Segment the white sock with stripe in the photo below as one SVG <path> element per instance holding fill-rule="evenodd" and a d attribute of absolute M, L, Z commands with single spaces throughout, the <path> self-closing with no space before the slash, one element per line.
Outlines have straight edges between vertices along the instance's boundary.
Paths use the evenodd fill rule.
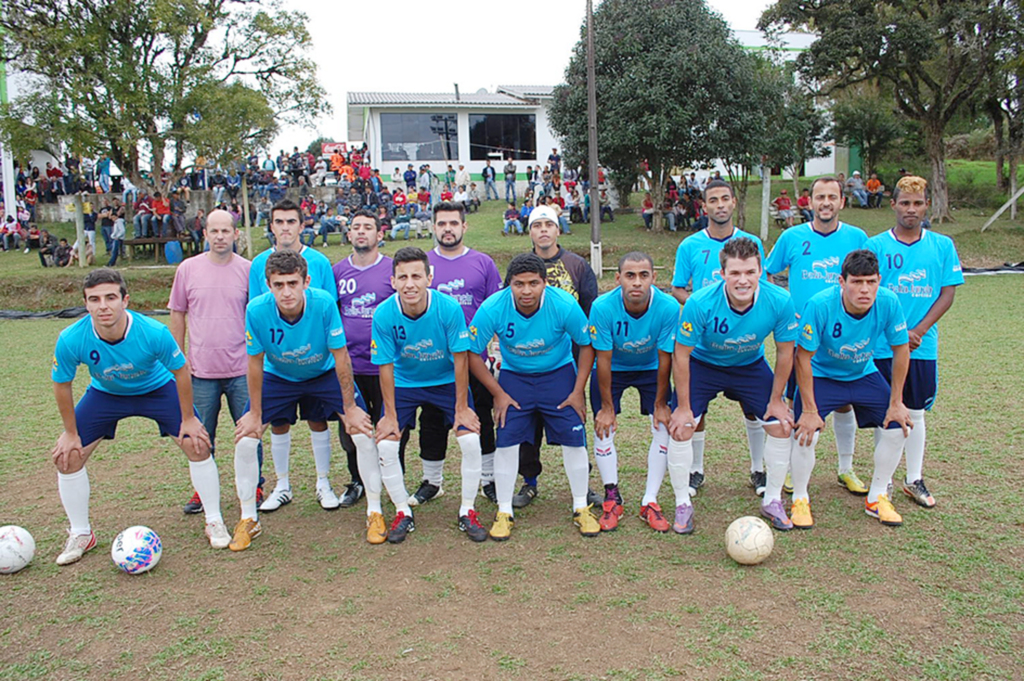
<path fill-rule="evenodd" d="M 595 458 L 603 484 L 617 484 L 618 480 L 617 453 L 614 442 L 614 432 L 609 432 L 608 437 L 602 438 L 595 435 L 595 442 L 594 446 Z"/>
<path fill-rule="evenodd" d="M 658 424 L 657 429 L 652 428 L 652 438 L 648 453 L 646 485 L 642 505 L 657 503 L 657 496 L 664 479 L 667 468 L 667 456 L 669 440 L 669 434 L 664 424 Z"/>

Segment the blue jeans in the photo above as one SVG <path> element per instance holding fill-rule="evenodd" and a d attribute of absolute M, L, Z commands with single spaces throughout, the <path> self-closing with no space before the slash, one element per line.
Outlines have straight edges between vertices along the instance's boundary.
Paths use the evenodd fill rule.
<path fill-rule="evenodd" d="M 506 180 L 505 184 L 506 194 L 506 202 L 510 202 L 514 203 L 516 200 L 516 185 L 515 180 Z M 511 193 L 511 199 L 508 197 Z"/>
<path fill-rule="evenodd" d="M 510 228 L 514 227 L 518 234 L 523 234 L 523 229 L 522 225 L 519 220 L 513 219 L 509 219 L 504 221 L 504 226 L 503 233 L 510 233 Z"/>
<path fill-rule="evenodd" d="M 493 191 L 493 199 L 498 201 L 499 195 L 497 191 L 494 179 L 487 179 L 485 183 L 485 200 L 490 200 Z"/>
<path fill-rule="evenodd" d="M 856 190 L 852 190 L 853 196 L 856 198 L 860 205 L 860 207 L 868 207 L 868 195 L 866 190 L 862 189 Z"/>
<path fill-rule="evenodd" d="M 107 267 L 114 267 L 120 254 L 122 248 L 123 240 L 119 239 L 114 239 L 111 241 L 110 258 L 107 264 Z"/>
<path fill-rule="evenodd" d="M 148 214 L 138 213 L 133 217 L 134 233 L 134 238 L 150 237 L 151 221 L 152 216 Z"/>
<path fill-rule="evenodd" d="M 311 247 L 316 238 L 317 232 L 311 228 L 304 228 L 300 234 L 300 242 L 307 247 Z"/>
<path fill-rule="evenodd" d="M 225 187 L 222 185 L 218 185 L 213 188 L 214 196 L 214 204 L 216 205 L 221 203 L 225 191 Z"/>
<path fill-rule="evenodd" d="M 236 377 L 219 379 L 206 379 L 192 376 L 194 406 L 204 427 L 209 434 L 211 443 L 211 455 L 215 450 L 215 440 L 221 406 L 221 397 L 226 396 L 228 408 L 233 421 L 237 422 L 246 411 L 248 404 L 248 393 L 246 375 Z M 262 441 L 257 450 L 260 469 L 260 486 L 265 481 L 262 475 L 263 455 Z"/>
<path fill-rule="evenodd" d="M 102 237 L 105 243 L 106 254 L 110 254 L 112 249 L 112 241 L 111 237 L 112 231 L 112 226 L 102 225 L 101 230 Z"/>
<path fill-rule="evenodd" d="M 405 240 L 409 240 L 409 234 L 411 226 L 411 222 L 396 222 L 393 227 L 391 231 L 391 239 L 395 240 L 397 235 L 399 231 L 404 231 Z"/>

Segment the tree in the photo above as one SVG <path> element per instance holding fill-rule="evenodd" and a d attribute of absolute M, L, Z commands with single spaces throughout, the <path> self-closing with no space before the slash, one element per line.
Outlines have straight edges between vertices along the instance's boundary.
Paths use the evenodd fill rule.
<path fill-rule="evenodd" d="M 819 37 L 796 61 L 803 76 L 821 85 L 821 93 L 827 95 L 859 83 L 879 80 L 891 86 L 896 105 L 905 116 L 920 123 L 924 131 L 932 178 L 932 217 L 936 222 L 950 219 L 943 138 L 947 124 L 984 80 L 987 64 L 993 57 L 993 5 L 1003 4 L 989 0 L 852 0 L 848 2 L 806 2 L 802 0 L 779 0 L 762 15 L 759 25 L 764 31 L 788 27 L 810 29 Z"/>
<path fill-rule="evenodd" d="M 663 200 L 665 183 L 671 167 L 700 167 L 718 156 L 710 124 L 724 112 L 719 102 L 729 98 L 735 63 L 743 60 L 745 54 L 720 16 L 710 11 L 702 0 L 604 0 L 594 13 L 594 29 L 598 126 L 598 145 L 602 165 L 622 174 L 646 161 L 646 170 L 640 171 L 651 187 L 654 201 L 659 207 Z M 556 88 L 549 118 L 553 129 L 562 139 L 562 146 L 568 157 L 587 158 L 587 132 L 586 43 L 584 26 L 566 71 L 566 83 Z M 655 230 L 661 230 L 661 214 L 656 211 Z"/>
<path fill-rule="evenodd" d="M 335 143 L 334 139 L 330 137 L 320 136 L 313 140 L 307 148 L 306 152 L 318 157 L 322 154 L 322 144 L 327 143 Z"/>
<path fill-rule="evenodd" d="M 181 177 L 190 154 L 201 154 L 216 159 L 236 157 L 267 144 L 278 122 L 305 123 L 330 110 L 317 80 L 315 64 L 305 56 L 311 44 L 304 13 L 281 10 L 273 0 L 8 0 L 0 24 L 4 31 L 4 55 L 32 80 L 32 91 L 15 101 L 4 112 L 0 129 L 17 151 L 19 144 L 43 140 L 74 153 L 106 153 L 135 185 L 147 184 L 141 172 L 148 154 L 154 182 L 165 189 Z M 165 183 L 159 183 L 163 170 L 170 171 Z M 19 122 L 34 128 L 30 134 Z"/>
<path fill-rule="evenodd" d="M 838 142 L 848 145 L 858 145 L 863 149 L 868 171 L 875 171 L 881 157 L 896 140 L 903 135 L 904 129 L 901 119 L 894 110 L 891 97 L 882 96 L 875 84 L 863 83 L 851 87 L 838 95 L 832 111 L 835 127 L 835 137 Z"/>

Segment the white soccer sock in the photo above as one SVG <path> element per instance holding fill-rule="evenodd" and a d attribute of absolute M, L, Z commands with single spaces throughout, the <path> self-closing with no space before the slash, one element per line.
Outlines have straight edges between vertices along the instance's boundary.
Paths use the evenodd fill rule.
<path fill-rule="evenodd" d="M 423 479 L 434 485 L 441 487 L 443 480 L 443 472 L 444 460 L 437 461 L 423 460 Z"/>
<path fill-rule="evenodd" d="M 363 434 L 356 434 L 351 436 L 356 448 L 357 466 L 359 474 L 364 486 L 367 503 L 367 514 L 374 513 L 382 513 L 381 498 L 383 487 L 380 461 L 377 447 L 373 439 Z"/>
<path fill-rule="evenodd" d="M 582 446 L 573 447 L 562 445 L 563 463 L 568 479 L 573 500 L 573 510 L 588 507 L 587 497 L 588 493 L 589 471 L 589 463 L 587 449 Z"/>
<path fill-rule="evenodd" d="M 836 441 L 838 456 L 838 474 L 852 471 L 853 466 L 853 457 L 855 449 L 855 440 L 857 428 L 857 421 L 853 409 L 847 412 L 833 412 L 833 425 Z"/>
<path fill-rule="evenodd" d="M 88 535 L 91 531 L 89 519 L 90 484 L 86 469 L 84 466 L 80 471 L 69 474 L 58 473 L 58 485 L 59 495 L 69 521 L 71 534 Z"/>
<path fill-rule="evenodd" d="M 764 459 L 767 481 L 762 504 L 766 505 L 773 501 L 781 501 L 781 496 L 786 474 L 789 468 L 792 444 L 792 438 L 778 438 L 767 434 Z"/>
<path fill-rule="evenodd" d="M 764 466 L 765 446 L 765 432 L 760 422 L 756 420 L 752 421 L 744 417 L 744 423 L 746 430 L 751 463 L 751 472 L 760 472 L 765 470 Z"/>
<path fill-rule="evenodd" d="M 213 456 L 209 456 L 204 461 L 189 461 L 190 476 L 194 488 L 202 501 L 207 523 L 222 521 L 220 502 L 220 482 L 217 467 Z"/>
<path fill-rule="evenodd" d="M 706 435 L 704 431 L 700 431 L 694 433 L 690 441 L 692 446 L 692 461 L 690 471 L 695 472 L 704 473 L 704 467 L 705 437 Z"/>
<path fill-rule="evenodd" d="M 316 471 L 319 485 L 321 481 L 329 477 L 331 456 L 331 431 L 328 429 L 320 432 L 314 431 L 310 431 L 311 446 L 314 457 Z"/>
<path fill-rule="evenodd" d="M 505 447 L 498 447 L 494 454 L 494 476 L 496 487 L 496 494 L 498 501 L 498 512 L 513 514 L 512 499 L 518 472 L 520 452 L 519 445 Z"/>
<path fill-rule="evenodd" d="M 594 446 L 595 458 L 603 484 L 617 484 L 618 480 L 617 453 L 614 442 L 614 433 L 612 430 L 606 438 L 601 438 L 595 435 L 595 442 Z"/>
<path fill-rule="evenodd" d="M 675 495 L 675 506 L 690 505 L 689 481 L 693 463 L 693 440 L 679 441 L 671 438 L 668 445 L 667 456 L 667 465 L 671 482 Z"/>
<path fill-rule="evenodd" d="M 479 489 L 481 472 L 481 447 L 479 434 L 469 433 L 457 437 L 462 456 L 461 473 L 462 498 L 459 513 L 460 517 L 467 515 L 469 511 L 473 509 L 475 498 Z"/>
<path fill-rule="evenodd" d="M 796 439 L 796 430 L 792 436 L 791 465 L 793 489 L 792 498 L 809 500 L 808 486 L 812 474 L 816 459 L 815 447 L 819 439 L 819 433 L 815 432 L 810 445 L 801 445 Z"/>
<path fill-rule="evenodd" d="M 400 444 L 399 440 L 383 440 L 377 444 L 382 482 L 396 508 L 396 512 L 402 512 L 411 517 L 411 510 L 408 503 L 408 493 L 405 486 L 402 468 L 398 456 Z"/>
<path fill-rule="evenodd" d="M 270 440 L 271 444 L 271 451 L 276 477 L 275 490 L 290 489 L 289 473 L 291 440 L 291 430 L 283 434 L 276 434 L 272 432 Z"/>
<path fill-rule="evenodd" d="M 658 424 L 657 429 L 652 428 L 652 440 L 649 448 L 647 465 L 648 464 L 645 492 L 642 502 L 642 506 L 657 502 L 657 496 L 664 479 L 667 468 L 667 455 L 669 439 L 669 434 L 664 424 Z"/>
<path fill-rule="evenodd" d="M 905 450 L 906 454 L 906 482 L 911 483 L 923 478 L 923 462 L 925 450 L 926 435 L 925 410 L 909 410 L 913 427 L 907 437 Z"/>
<path fill-rule="evenodd" d="M 899 464 L 906 441 L 901 428 L 889 429 L 876 428 L 876 445 L 874 453 L 874 471 L 867 501 L 873 503 L 877 501 L 879 494 L 887 493 L 887 488 Z"/>
<path fill-rule="evenodd" d="M 481 462 L 481 481 L 486 484 L 494 482 L 494 452 L 484 453 L 483 452 Z"/>
<path fill-rule="evenodd" d="M 261 440 L 251 437 L 244 437 L 236 444 L 234 462 L 236 491 L 241 507 L 241 519 L 258 519 L 256 498 L 259 475 L 257 449 Z"/>

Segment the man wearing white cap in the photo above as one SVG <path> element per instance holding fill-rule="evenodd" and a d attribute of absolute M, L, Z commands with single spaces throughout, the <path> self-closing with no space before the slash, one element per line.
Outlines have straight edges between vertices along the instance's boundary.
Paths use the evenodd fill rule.
<path fill-rule="evenodd" d="M 869 208 L 868 195 L 865 184 L 859 171 L 854 171 L 846 183 L 847 188 L 850 192 L 857 200 L 861 208 Z"/>

